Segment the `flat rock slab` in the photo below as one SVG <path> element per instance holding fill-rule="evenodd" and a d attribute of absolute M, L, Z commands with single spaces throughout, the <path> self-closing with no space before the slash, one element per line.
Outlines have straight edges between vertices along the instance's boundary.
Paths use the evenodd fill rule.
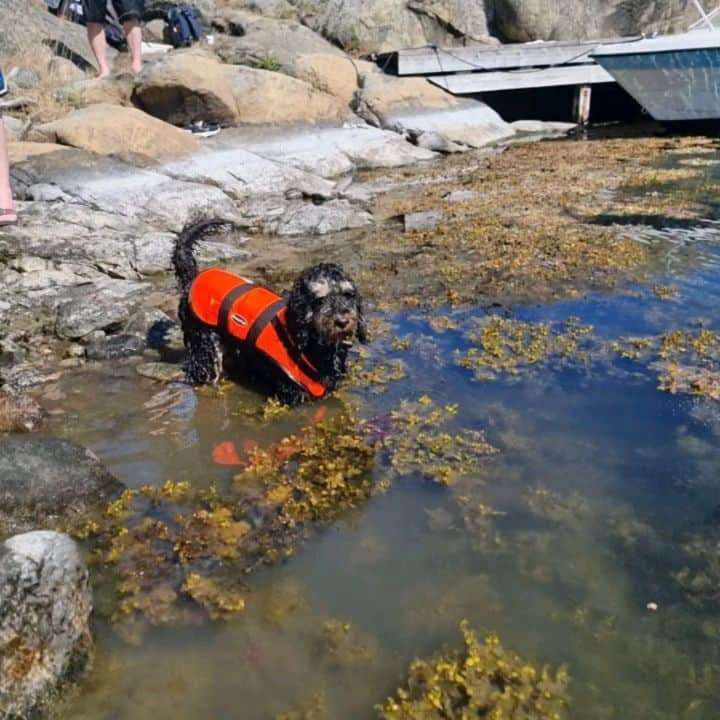
<path fill-rule="evenodd" d="M 390 127 L 411 130 L 417 133 L 439 133 L 452 142 L 474 148 L 480 148 L 495 142 L 502 141 L 515 135 L 515 129 L 503 120 L 493 109 L 481 102 L 469 101 L 469 104 L 460 107 L 437 110 L 428 110 L 389 112 L 384 116 L 384 120 Z"/>
<path fill-rule="evenodd" d="M 187 159 L 164 164 L 160 169 L 164 173 L 178 179 L 215 185 L 236 199 L 255 196 L 293 194 L 328 199 L 333 196 L 333 184 L 315 175 L 287 164 L 270 159 L 243 148 L 229 148 L 203 152 Z"/>
<path fill-rule="evenodd" d="M 11 531 L 36 527 L 55 527 L 59 524 L 81 521 L 96 512 L 102 512 L 106 505 L 123 491 L 124 485 L 111 474 L 92 452 L 74 443 L 60 439 L 8 434 L 0 443 L 0 525 Z"/>
<path fill-rule="evenodd" d="M 445 215 L 442 211 L 423 211 L 404 215 L 403 220 L 405 232 L 423 231 L 432 230 L 444 219 Z"/>
<path fill-rule="evenodd" d="M 20 193 L 39 184 L 54 185 L 61 189 L 73 202 L 114 217 L 116 222 L 123 223 L 126 229 L 145 224 L 168 230 L 180 230 L 192 216 L 203 213 L 218 215 L 232 219 L 237 215 L 235 205 L 230 197 L 216 186 L 176 179 L 154 169 L 133 166 L 112 158 L 79 151 L 72 156 L 64 155 L 57 161 L 54 154 L 36 156 L 13 168 L 12 174 Z"/>
<path fill-rule="evenodd" d="M 438 156 L 434 153 L 412 145 L 396 133 L 361 124 L 357 126 L 320 128 L 316 130 L 303 128 L 294 133 L 288 133 L 281 137 L 271 135 L 257 140 L 248 139 L 246 147 L 258 155 L 297 167 L 305 171 L 326 177 L 334 177 L 357 170 L 398 167 L 432 159 Z"/>

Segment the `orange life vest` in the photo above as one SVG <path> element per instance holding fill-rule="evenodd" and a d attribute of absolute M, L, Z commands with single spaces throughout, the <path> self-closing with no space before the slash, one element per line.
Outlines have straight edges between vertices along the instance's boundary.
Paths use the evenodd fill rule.
<path fill-rule="evenodd" d="M 190 289 L 189 302 L 193 312 L 201 321 L 219 331 L 256 348 L 277 364 L 294 382 L 316 398 L 324 396 L 328 389 L 320 382 L 317 370 L 295 345 L 287 330 L 287 301 L 275 293 L 242 277 L 217 269 L 208 269 L 198 274 Z"/>

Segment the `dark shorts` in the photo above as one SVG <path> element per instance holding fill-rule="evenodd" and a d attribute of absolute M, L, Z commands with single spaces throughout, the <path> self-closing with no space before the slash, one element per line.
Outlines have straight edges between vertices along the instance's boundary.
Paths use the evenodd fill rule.
<path fill-rule="evenodd" d="M 132 19 L 140 20 L 143 12 L 143 0 L 112 0 L 113 5 L 119 18 L 123 22 Z M 82 0 L 83 10 L 85 16 L 86 22 L 106 24 L 106 16 L 107 0 Z"/>

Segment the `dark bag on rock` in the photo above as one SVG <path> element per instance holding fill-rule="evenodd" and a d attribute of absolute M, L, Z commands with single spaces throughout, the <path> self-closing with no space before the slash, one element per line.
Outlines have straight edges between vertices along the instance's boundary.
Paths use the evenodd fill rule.
<path fill-rule="evenodd" d="M 184 4 L 180 6 L 180 8 L 190 28 L 194 41 L 199 41 L 205 38 L 205 34 L 202 28 L 201 22 L 197 12 L 196 8 L 190 5 Z"/>
<path fill-rule="evenodd" d="M 167 9 L 167 20 L 169 27 L 169 35 L 171 44 L 175 47 L 185 47 L 189 46 L 194 42 L 203 39 L 205 35 L 202 29 L 199 17 L 195 8 L 189 5 L 174 5 Z"/>

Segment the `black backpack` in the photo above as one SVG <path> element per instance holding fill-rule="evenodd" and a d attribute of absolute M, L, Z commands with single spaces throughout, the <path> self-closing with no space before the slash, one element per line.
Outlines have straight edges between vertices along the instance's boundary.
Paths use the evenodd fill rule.
<path fill-rule="evenodd" d="M 171 44 L 175 47 L 185 47 L 189 46 L 194 42 L 202 39 L 206 36 L 203 31 L 199 17 L 195 8 L 189 5 L 174 5 L 168 8 L 166 16 L 169 27 L 169 33 Z"/>

